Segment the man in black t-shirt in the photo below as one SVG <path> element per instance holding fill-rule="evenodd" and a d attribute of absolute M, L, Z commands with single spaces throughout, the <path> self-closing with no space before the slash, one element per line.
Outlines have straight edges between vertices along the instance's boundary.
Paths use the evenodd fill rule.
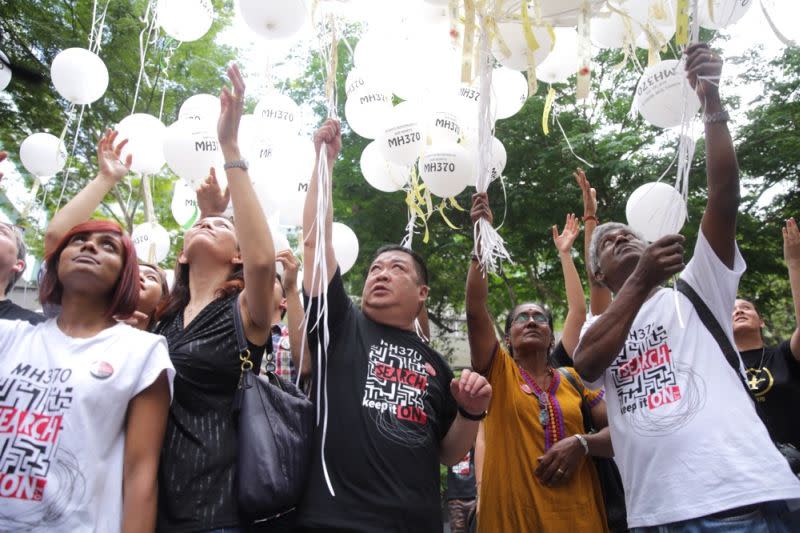
<path fill-rule="evenodd" d="M 332 209 L 320 216 L 325 232 L 324 250 L 326 267 L 327 292 L 313 272 L 317 239 L 317 175 L 311 179 L 304 211 L 304 246 L 305 254 L 304 291 L 310 307 L 309 333 L 314 379 L 312 394 L 320 406 L 308 489 L 298 509 L 298 524 L 302 530 L 377 532 L 442 532 L 438 464 L 455 465 L 471 447 L 491 397 L 491 388 L 483 377 L 466 369 L 458 381 L 443 358 L 415 333 L 414 323 L 428 295 L 427 270 L 421 258 L 411 250 L 394 245 L 379 249 L 370 267 L 363 290 L 361 308 L 356 307 L 345 292 L 331 241 Z M 330 119 L 314 134 L 318 161 L 322 154 L 331 170 L 341 147 L 339 123 Z M 317 312 L 324 301 L 328 322 L 317 325 Z M 320 348 L 327 342 L 326 356 Z"/>
<path fill-rule="evenodd" d="M 25 320 L 33 324 L 44 321 L 46 317 L 24 308 L 7 299 L 7 296 L 24 271 L 25 267 L 26 248 L 19 228 L 8 223 L 0 222 L 0 286 L 4 290 L 0 294 L 0 319 L 13 320 Z"/>
<path fill-rule="evenodd" d="M 750 388 L 757 400 L 756 407 L 773 440 L 779 443 L 788 443 L 800 449 L 800 426 L 797 422 L 797 411 L 800 406 L 800 326 L 795 329 L 790 339 L 775 346 L 765 346 L 762 337 L 763 322 L 754 303 L 745 299 L 737 299 L 734 306 L 733 321 L 734 338 L 745 367 Z M 794 219 L 789 219 L 783 231 L 784 241 L 784 258 L 788 268 L 796 321 L 800 325 L 800 233 Z"/>

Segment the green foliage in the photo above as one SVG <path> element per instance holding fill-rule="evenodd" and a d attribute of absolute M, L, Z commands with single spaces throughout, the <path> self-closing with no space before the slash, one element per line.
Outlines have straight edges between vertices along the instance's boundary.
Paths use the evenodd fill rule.
<path fill-rule="evenodd" d="M 797 189 L 800 152 L 799 116 L 800 51 L 788 48 L 781 57 L 766 62 L 761 51 L 753 49 L 744 57 L 731 60 L 746 66 L 742 80 L 725 80 L 723 87 L 740 82 L 762 82 L 764 88 L 746 115 L 736 108 L 743 104 L 732 98 L 727 102 L 738 128 L 734 130 L 745 191 L 738 226 L 740 247 L 749 266 L 741 291 L 756 298 L 774 336 L 786 337 L 795 326 L 779 228 L 785 218 L 800 214 L 800 194 Z M 504 188 L 498 181 L 489 190 L 497 224 L 515 260 L 490 280 L 490 310 L 499 323 L 506 311 L 519 301 L 541 300 L 553 308 L 557 320 L 566 314 L 563 280 L 550 232 L 553 224 L 563 225 L 566 213 L 582 214 L 581 194 L 571 175 L 578 163 L 556 123 L 546 137 L 541 128 L 545 87 L 541 86 L 516 116 L 498 123 L 496 133 L 509 154 Z M 559 122 L 576 153 L 594 165 L 586 172 L 598 195 L 600 220 L 623 220 L 626 197 L 640 184 L 659 178 L 677 153 L 674 133 L 656 129 L 628 115 L 638 74 L 633 67 L 615 68 L 624 58 L 617 52 L 603 52 L 593 65 L 593 96 L 587 104 L 575 102 L 573 86 L 559 85 L 555 109 Z M 42 75 L 46 81 L 37 83 L 16 77 L 0 100 L 0 146 L 18 160 L 18 145 L 31 132 L 46 131 L 59 135 L 67 122 L 67 104 L 57 96 L 49 81 L 49 64 L 61 48 L 87 45 L 93 1 L 33 0 L 0 4 L 2 47 L 15 65 Z M 110 2 L 101 54 L 110 71 L 110 84 L 105 98 L 86 109 L 63 198 L 70 199 L 93 175 L 94 145 L 102 129 L 119 121 L 130 112 L 139 68 L 139 37 L 146 0 Z M 360 258 L 345 280 L 350 293 L 358 296 L 373 251 L 383 244 L 402 240 L 407 219 L 404 193 L 382 193 L 368 186 L 359 172 L 360 155 L 367 142 L 344 125 L 343 152 L 335 170 L 335 219 L 349 225 L 360 238 Z M 224 81 L 224 66 L 236 52 L 215 43 L 215 35 L 230 22 L 232 0 L 214 0 L 217 18 L 209 34 L 197 42 L 183 44 L 174 52 L 164 78 L 160 66 L 174 43 L 162 36 L 151 47 L 136 111 L 158 115 L 166 80 L 163 119 L 167 124 L 176 117 L 178 105 L 192 93 L 217 92 Z M 430 318 L 447 333 L 460 328 L 448 319 L 463 312 L 464 282 L 472 245 L 472 231 L 467 212 L 448 208 L 447 217 L 460 228 L 452 231 L 436 213 L 429 220 L 430 240 L 424 244 L 419 233 L 413 246 L 427 259 L 431 273 Z M 323 59 L 316 54 L 288 59 L 308 66 L 303 76 L 285 82 L 286 89 L 297 102 L 309 102 L 321 121 L 325 114 Z M 119 187 L 97 214 L 119 219 L 129 229 L 143 217 L 137 177 L 126 187 Z M 689 221 L 684 231 L 692 246 L 705 203 L 704 150 L 700 141 L 690 179 Z M 178 230 L 169 212 L 172 174 L 166 169 L 153 180 L 157 217 L 177 241 Z M 338 46 L 337 115 L 343 117 L 345 76 L 353 65 L 347 46 Z M 50 216 L 59 202 L 63 180 L 59 177 L 46 186 L 45 210 Z M 775 186 L 781 190 L 769 205 L 758 204 L 762 194 Z M 576 244 L 575 261 L 583 272 L 582 235 Z M 356 26 L 343 29 L 352 45 L 360 32 Z M 470 190 L 457 197 L 460 207 L 470 208 Z M 702 37 L 723 49 L 725 42 L 709 32 Z M 40 250 L 39 236 L 31 242 L 34 251 Z M 674 168 L 664 178 L 671 181 Z"/>
<path fill-rule="evenodd" d="M 79 111 L 70 120 L 66 111 L 70 104 L 61 98 L 50 83 L 49 70 L 52 60 L 61 50 L 71 47 L 87 47 L 92 20 L 93 1 L 33 0 L 26 2 L 0 2 L 0 32 L 3 50 L 16 68 L 40 75 L 42 82 L 15 75 L 7 89 L 8 98 L 0 98 L 1 129 L 0 145 L 17 163 L 19 145 L 31 133 L 43 131 L 59 136 L 68 124 L 65 140 L 68 150 L 75 146 L 74 156 L 69 162 L 69 178 L 64 185 L 63 173 L 48 183 L 37 199 L 44 207 L 48 219 L 55 210 L 78 192 L 95 174 L 95 146 L 103 130 L 116 124 L 131 112 L 140 65 L 139 38 L 144 26 L 141 19 L 147 4 L 144 0 L 109 2 L 100 54 L 109 71 L 109 86 L 106 94 L 101 100 L 85 108 L 77 138 L 73 138 Z M 174 52 L 166 69 L 162 70 L 169 52 L 178 43 L 163 34 L 150 46 L 136 110 L 159 116 L 162 93 L 165 87 L 162 121 L 169 124 L 176 118 L 179 106 L 190 95 L 201 92 L 217 93 L 224 80 L 224 67 L 234 56 L 233 51 L 214 42 L 217 33 L 231 22 L 232 1 L 215 0 L 216 19 L 209 33 L 198 41 L 181 44 Z M 118 186 L 102 205 L 96 216 L 115 219 L 129 230 L 144 217 L 141 201 L 140 178 L 132 177 L 126 184 Z M 174 175 L 166 168 L 153 180 L 156 217 L 170 232 L 174 243 L 180 232 L 171 216 L 170 203 Z M 34 254 L 42 254 L 41 232 L 29 231 L 29 244 Z M 18 165 L 29 187 L 35 181 Z M 21 224 L 34 225 L 29 219 Z M 98 2 L 100 10 L 104 3 Z"/>

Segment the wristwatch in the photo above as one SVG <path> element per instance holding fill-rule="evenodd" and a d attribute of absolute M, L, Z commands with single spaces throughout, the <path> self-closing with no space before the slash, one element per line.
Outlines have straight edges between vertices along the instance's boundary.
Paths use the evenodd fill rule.
<path fill-rule="evenodd" d="M 246 159 L 240 159 L 224 163 L 224 169 L 226 170 L 234 168 L 240 168 L 247 171 L 249 167 L 249 165 Z"/>

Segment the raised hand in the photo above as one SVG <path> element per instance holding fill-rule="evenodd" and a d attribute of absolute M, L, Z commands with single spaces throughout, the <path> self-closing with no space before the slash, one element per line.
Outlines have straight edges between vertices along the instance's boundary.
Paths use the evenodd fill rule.
<path fill-rule="evenodd" d="M 340 123 L 337 119 L 328 118 L 318 129 L 314 135 L 314 144 L 317 156 L 319 156 L 322 143 L 326 143 L 326 155 L 329 163 L 334 162 L 341 150 L 342 144 Z"/>
<path fill-rule="evenodd" d="M 284 271 L 282 277 L 282 283 L 284 288 L 287 292 L 291 289 L 297 289 L 297 278 L 300 264 L 298 260 L 291 250 L 282 250 L 277 253 L 276 257 L 276 261 L 282 264 Z"/>
<path fill-rule="evenodd" d="M 690 46 L 685 50 L 686 60 L 685 67 L 690 85 L 696 92 L 702 103 L 710 97 L 719 98 L 718 84 L 720 80 L 723 61 L 718 55 L 711 51 L 706 43 L 698 43 Z"/>
<path fill-rule="evenodd" d="M 450 386 L 451 392 L 456 402 L 463 410 L 472 415 L 479 415 L 483 413 L 488 409 L 491 399 L 492 389 L 486 378 L 479 374 L 468 369 L 464 369 L 459 379 L 453 379 Z"/>
<path fill-rule="evenodd" d="M 218 122 L 218 139 L 223 152 L 226 158 L 236 159 L 240 157 L 238 149 L 238 133 L 240 120 L 243 113 L 245 90 L 245 83 L 237 65 L 232 63 L 227 70 L 227 74 L 232 84 L 232 91 L 223 86 L 220 96 L 221 110 Z"/>
<path fill-rule="evenodd" d="M 596 195 L 596 190 L 592 188 L 584 172 L 581 168 L 577 168 L 575 173 L 573 174 L 582 192 L 584 211 L 583 216 L 585 220 L 588 217 L 596 217 L 597 206 Z"/>
<path fill-rule="evenodd" d="M 782 228 L 784 247 L 784 258 L 788 266 L 800 264 L 800 232 L 794 218 L 789 218 L 784 228 Z"/>
<path fill-rule="evenodd" d="M 97 147 L 97 159 L 99 170 L 99 175 L 109 179 L 115 184 L 120 182 L 130 171 L 132 163 L 132 155 L 128 154 L 124 161 L 121 158 L 121 153 L 123 148 L 129 140 L 125 139 L 116 144 L 119 131 L 107 129 L 98 142 Z"/>
<path fill-rule="evenodd" d="M 569 254 L 575 241 L 580 231 L 580 226 L 577 217 L 573 214 L 568 214 L 566 218 L 565 225 L 562 233 L 559 236 L 557 225 L 552 226 L 553 237 L 554 243 L 560 254 Z"/>
<path fill-rule="evenodd" d="M 222 213 L 226 210 L 230 200 L 230 190 L 226 187 L 225 191 L 223 192 L 217 179 L 214 167 L 211 167 L 208 176 L 196 191 L 198 208 L 202 217 Z"/>
<path fill-rule="evenodd" d="M 677 234 L 665 236 L 649 245 L 642 254 L 634 271 L 633 276 L 643 282 L 648 290 L 661 284 L 671 276 L 685 269 L 684 258 L 684 250 L 682 244 L 685 240 L 684 236 Z"/>
<path fill-rule="evenodd" d="M 474 193 L 472 197 L 473 203 L 470 212 L 471 221 L 474 224 L 482 218 L 487 220 L 491 225 L 493 222 L 493 215 L 489 205 L 487 192 Z"/>

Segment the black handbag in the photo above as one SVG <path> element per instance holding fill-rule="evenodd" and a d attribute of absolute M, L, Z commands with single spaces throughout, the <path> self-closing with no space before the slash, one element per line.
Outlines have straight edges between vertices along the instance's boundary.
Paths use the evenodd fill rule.
<path fill-rule="evenodd" d="M 606 511 L 607 524 L 610 532 L 615 533 L 628 531 L 624 489 L 619 471 L 612 458 L 592 457 L 597 472 L 603 495 Z M 583 419 L 585 432 L 589 434 L 598 432 L 592 420 L 591 409 L 584 397 L 584 386 L 568 371 L 562 367 L 557 370 L 565 377 L 581 396 L 581 412 Z"/>
<path fill-rule="evenodd" d="M 720 347 L 727 361 L 739 378 L 746 392 L 753 402 L 757 405 L 757 401 L 740 370 L 740 361 L 738 352 L 732 344 L 719 323 L 705 303 L 687 282 L 680 278 L 676 282 L 676 289 L 686 296 L 693 305 L 700 319 Z M 800 474 L 800 452 L 791 443 L 779 443 L 774 444 L 787 461 L 793 473 Z"/>
<path fill-rule="evenodd" d="M 234 401 L 234 415 L 238 429 L 238 463 L 237 478 L 238 502 L 241 515 L 255 524 L 277 518 L 292 512 L 300 500 L 307 482 L 313 442 L 314 406 L 299 389 L 271 372 L 259 377 L 252 371 L 253 365 L 245 336 L 237 297 L 232 304 L 241 368 L 240 380 Z"/>

